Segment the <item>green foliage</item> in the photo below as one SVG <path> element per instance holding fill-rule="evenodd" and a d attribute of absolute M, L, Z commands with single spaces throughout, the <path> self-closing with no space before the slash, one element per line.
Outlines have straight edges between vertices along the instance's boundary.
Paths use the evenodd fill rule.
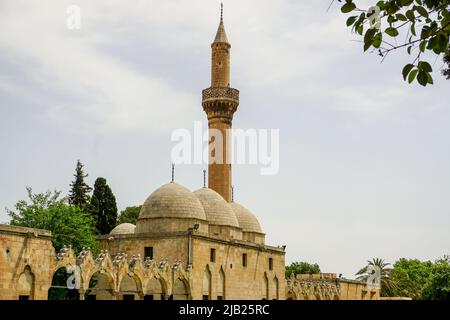
<path fill-rule="evenodd" d="M 286 266 L 285 273 L 286 277 L 290 277 L 293 273 L 294 276 L 298 274 L 319 274 L 321 271 L 319 265 L 315 263 L 313 264 L 306 262 L 294 262 L 290 264 L 292 265 Z"/>
<path fill-rule="evenodd" d="M 11 218 L 10 224 L 19 226 L 50 230 L 52 233 L 52 244 L 58 252 L 64 245 L 72 245 L 75 252 L 80 251 L 84 247 L 90 247 L 95 253 L 96 247 L 93 219 L 80 208 L 75 206 L 70 206 L 66 198 L 60 198 L 61 192 L 56 191 L 34 194 L 31 188 L 27 187 L 28 196 L 29 202 L 22 200 L 18 201 L 15 205 L 15 210 L 5 209 Z"/>
<path fill-rule="evenodd" d="M 410 297 L 415 300 L 422 299 L 422 289 L 428 280 L 431 274 L 433 265 L 432 261 L 421 261 L 417 259 L 408 259 L 402 258 L 396 261 L 390 274 L 391 278 L 395 285 L 391 293 L 392 296 Z"/>
<path fill-rule="evenodd" d="M 95 181 L 93 194 L 91 200 L 90 207 L 91 213 L 95 220 L 95 224 L 96 230 L 98 234 L 107 234 L 116 226 L 117 218 L 117 210 L 116 199 L 110 187 L 108 186 L 105 178 L 99 177 Z"/>
<path fill-rule="evenodd" d="M 89 194 L 93 189 L 87 185 L 84 180 L 88 175 L 84 173 L 83 168 L 83 164 L 78 159 L 76 167 L 76 171 L 74 175 L 75 179 L 71 184 L 71 189 L 68 198 L 71 205 L 79 206 L 80 208 L 85 209 L 89 203 Z"/>
<path fill-rule="evenodd" d="M 429 300 L 450 300 L 450 256 L 445 257 L 437 260 L 433 266 L 431 270 L 431 274 L 427 282 L 424 286 L 422 290 L 422 298 Z"/>
<path fill-rule="evenodd" d="M 450 300 L 450 259 L 448 256 L 437 260 L 433 263 L 430 261 L 421 261 L 417 259 L 408 259 L 402 258 L 395 262 L 392 268 L 387 268 L 388 264 L 381 259 L 375 259 L 368 261 L 368 265 L 360 270 L 356 275 L 361 275 L 356 279 L 363 280 L 367 279 L 367 270 L 369 265 L 379 266 L 381 270 L 381 296 L 388 296 L 409 297 L 416 300 Z"/>
<path fill-rule="evenodd" d="M 118 220 L 118 224 L 124 223 L 128 223 L 135 224 L 137 220 L 142 206 L 130 206 L 132 207 L 128 207 L 120 213 Z"/>
<path fill-rule="evenodd" d="M 346 24 L 354 32 L 364 38 L 364 52 L 373 47 L 383 59 L 391 52 L 398 49 L 406 49 L 407 54 L 416 56 L 412 62 L 404 66 L 402 73 L 404 80 L 411 83 L 415 80 L 422 86 L 433 84 L 431 64 L 421 58 L 424 53 L 433 56 L 439 56 L 443 58 L 449 69 L 444 69 L 442 74 L 450 79 L 450 55 L 449 39 L 450 35 L 450 0 L 391 0 L 379 1 L 367 10 L 359 9 L 354 0 L 337 0 L 342 3 L 341 12 L 346 13 L 357 13 L 347 19 Z M 405 40 L 400 42 L 400 31 L 405 35 Z"/>

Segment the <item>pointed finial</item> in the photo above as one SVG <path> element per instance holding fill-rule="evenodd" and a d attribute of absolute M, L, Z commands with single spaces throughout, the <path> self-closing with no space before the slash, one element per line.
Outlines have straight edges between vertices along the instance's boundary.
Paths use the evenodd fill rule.
<path fill-rule="evenodd" d="M 221 3 L 221 11 L 220 20 L 223 21 L 223 3 Z"/>
<path fill-rule="evenodd" d="M 234 202 L 234 184 L 231 188 L 231 202 Z"/>
<path fill-rule="evenodd" d="M 206 188 L 206 170 L 203 170 L 203 188 Z"/>
<path fill-rule="evenodd" d="M 172 163 L 172 176 L 171 183 L 175 182 L 174 181 L 174 175 L 175 165 L 176 164 Z"/>

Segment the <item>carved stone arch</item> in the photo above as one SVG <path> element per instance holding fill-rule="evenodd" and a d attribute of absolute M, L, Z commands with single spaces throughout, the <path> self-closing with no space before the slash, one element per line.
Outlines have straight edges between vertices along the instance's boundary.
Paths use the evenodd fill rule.
<path fill-rule="evenodd" d="M 156 262 L 148 258 L 144 262 L 143 268 L 144 280 L 143 286 L 144 288 L 144 295 L 148 291 L 150 282 L 154 279 L 158 280 L 161 287 L 164 298 L 169 294 L 169 287 L 170 283 L 166 276 L 161 270 Z"/>
<path fill-rule="evenodd" d="M 94 258 L 90 249 L 84 249 L 83 247 L 83 249 L 80 253 L 77 258 L 77 265 L 78 265 L 80 269 L 81 283 L 81 287 L 83 291 L 89 288 L 89 282 L 93 274 L 100 270 Z"/>
<path fill-rule="evenodd" d="M 172 295 L 174 300 L 188 300 L 192 299 L 192 293 L 191 289 L 192 287 L 189 281 L 183 277 L 175 277 L 173 283 L 172 282 L 171 295 Z"/>
<path fill-rule="evenodd" d="M 56 256 L 57 260 L 52 273 L 53 274 L 59 269 L 64 267 L 65 268 L 70 265 L 71 266 L 76 266 L 77 264 L 77 258 L 72 248 L 64 246 L 58 253 Z"/>

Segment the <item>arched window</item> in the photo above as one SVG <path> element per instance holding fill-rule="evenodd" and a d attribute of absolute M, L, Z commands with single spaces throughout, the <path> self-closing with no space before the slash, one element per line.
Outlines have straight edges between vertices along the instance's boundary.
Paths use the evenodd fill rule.
<path fill-rule="evenodd" d="M 17 284 L 17 292 L 20 300 L 31 300 L 33 299 L 34 287 L 34 283 L 35 279 L 33 273 L 32 275 L 31 268 L 27 265 L 24 269 L 23 273 L 19 276 Z"/>
<path fill-rule="evenodd" d="M 207 265 L 204 272 L 203 279 L 202 290 L 203 300 L 210 300 L 211 298 L 211 273 L 208 265 Z"/>

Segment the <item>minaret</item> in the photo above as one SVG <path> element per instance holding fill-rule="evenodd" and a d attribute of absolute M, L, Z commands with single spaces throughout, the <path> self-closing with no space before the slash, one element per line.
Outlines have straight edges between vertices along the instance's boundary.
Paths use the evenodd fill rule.
<path fill-rule="evenodd" d="M 221 3 L 221 13 L 219 26 L 214 41 L 211 45 L 212 50 L 211 71 L 211 86 L 202 91 L 202 106 L 207 115 L 209 132 L 210 136 L 208 174 L 208 186 L 220 194 L 226 201 L 231 202 L 232 171 L 231 168 L 231 139 L 230 130 L 232 126 L 233 115 L 239 104 L 239 91 L 230 87 L 230 50 L 231 46 L 228 41 L 225 31 L 223 21 L 223 6 Z M 212 143 L 215 138 L 214 132 L 218 130 L 222 133 L 222 150 L 213 149 L 219 145 Z M 223 163 L 216 163 L 212 160 L 221 158 Z M 218 156 L 217 152 L 222 152 L 222 157 Z"/>

